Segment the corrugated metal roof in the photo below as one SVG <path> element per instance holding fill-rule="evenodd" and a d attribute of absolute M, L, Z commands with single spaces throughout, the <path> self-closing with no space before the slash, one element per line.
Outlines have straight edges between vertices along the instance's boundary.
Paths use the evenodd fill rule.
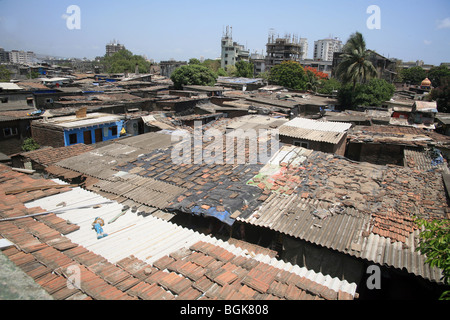
<path fill-rule="evenodd" d="M 332 143 L 334 144 L 339 142 L 344 137 L 346 132 L 351 127 L 351 123 L 316 121 L 316 120 L 301 118 L 296 118 L 279 127 L 279 134 L 281 135 L 308 140 L 315 141 Z"/>
<path fill-rule="evenodd" d="M 337 122 L 318 121 L 316 120 L 296 117 L 282 126 L 286 126 L 305 129 L 322 131 L 331 132 L 337 132 L 342 133 L 347 131 L 352 125 L 351 123 Z"/>
<path fill-rule="evenodd" d="M 180 249 L 201 245 L 202 241 L 218 246 L 237 256 L 247 257 L 267 264 L 268 268 L 272 267 L 295 274 L 315 282 L 337 292 L 342 291 L 354 296 L 356 291 L 356 284 L 341 280 L 272 258 L 264 254 L 252 255 L 247 251 L 226 242 L 151 216 L 144 217 L 136 214 L 130 208 L 114 222 L 108 223 L 123 211 L 123 206 L 114 201 L 111 201 L 96 194 L 79 188 L 75 188 L 65 193 L 40 199 L 26 204 L 27 207 L 40 207 L 46 210 L 53 210 L 58 216 L 79 226 L 78 230 L 66 235 L 72 242 L 80 245 L 92 252 L 105 258 L 111 263 L 116 263 L 131 256 L 135 257 L 150 265 Z M 96 233 L 92 227 L 92 223 L 96 217 L 101 217 L 105 222 L 103 229 L 109 235 L 101 239 L 96 239 Z M 63 207 L 57 205 L 62 203 L 66 205 Z M 249 276 L 248 281 L 253 281 Z"/>
<path fill-rule="evenodd" d="M 363 231 L 367 230 L 370 219 L 370 216 L 361 213 L 354 209 L 346 208 L 343 214 L 339 214 L 331 215 L 328 209 L 331 205 L 329 203 L 317 200 L 303 198 L 298 194 L 294 194 L 290 196 L 273 193 L 269 197 L 258 209 L 250 215 L 246 217 L 239 216 L 236 220 L 267 228 L 322 246 L 347 253 L 351 250 L 352 243 L 359 240 Z M 323 208 L 328 214 L 324 220 L 313 214 L 315 210 Z"/>
<path fill-rule="evenodd" d="M 405 162 L 409 167 L 419 169 L 417 170 L 425 171 L 442 170 L 443 173 L 450 173 L 450 171 L 447 165 L 447 163 L 443 158 L 444 162 L 440 163 L 433 164 L 433 159 L 426 152 L 419 150 L 415 148 L 404 148 L 404 154 Z"/>
<path fill-rule="evenodd" d="M 389 238 L 370 233 L 371 227 L 371 216 L 352 208 L 344 208 L 341 214 L 332 214 L 329 210 L 334 208 L 329 203 L 311 199 L 304 199 L 298 193 L 289 196 L 273 193 L 259 208 L 250 215 L 240 215 L 236 220 L 258 226 L 268 228 L 293 237 L 301 239 L 320 246 L 335 250 L 382 265 L 406 270 L 411 273 L 432 281 L 441 282 L 442 272 L 437 268 L 431 268 L 425 261 L 425 257 L 415 251 L 415 244 L 418 238 L 419 229 L 410 234 L 405 243 L 399 242 L 394 242 Z"/>
<path fill-rule="evenodd" d="M 98 188 L 102 191 L 122 196 L 138 203 L 147 205 L 162 209 L 167 207 L 170 202 L 176 197 L 187 191 L 187 189 L 157 180 L 150 178 L 138 176 L 133 174 L 125 173 L 124 175 L 120 175 L 120 179 L 117 181 L 100 181 L 93 186 Z"/>
<path fill-rule="evenodd" d="M 24 89 L 14 83 L 6 82 L 0 82 L 0 88 L 4 90 L 22 90 Z"/>
<path fill-rule="evenodd" d="M 306 129 L 288 126 L 281 126 L 279 129 L 279 135 L 306 140 L 331 143 L 335 144 L 339 143 L 345 135 L 347 133 L 331 132 L 310 129 Z"/>

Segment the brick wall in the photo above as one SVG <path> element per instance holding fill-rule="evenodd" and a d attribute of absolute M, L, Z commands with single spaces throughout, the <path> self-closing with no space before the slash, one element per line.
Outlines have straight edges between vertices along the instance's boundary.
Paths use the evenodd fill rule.
<path fill-rule="evenodd" d="M 65 132 L 49 128 L 40 127 L 32 125 L 31 130 L 32 137 L 40 146 L 44 146 L 61 147 L 65 146 L 64 137 L 64 133 Z"/>

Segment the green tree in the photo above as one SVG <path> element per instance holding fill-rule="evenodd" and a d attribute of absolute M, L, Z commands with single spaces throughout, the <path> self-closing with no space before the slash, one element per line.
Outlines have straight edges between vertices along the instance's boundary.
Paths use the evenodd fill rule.
<path fill-rule="evenodd" d="M 307 72 L 306 70 L 306 78 L 307 80 L 306 85 L 306 89 L 309 90 L 313 91 L 315 93 L 317 92 L 319 87 L 320 87 L 322 82 L 319 80 L 313 72 L 308 70 Z"/>
<path fill-rule="evenodd" d="M 337 67 L 336 72 L 338 78 L 345 84 L 351 83 L 354 89 L 357 83 L 363 83 L 368 81 L 369 79 L 377 76 L 377 72 L 371 61 L 369 59 L 370 54 L 366 49 L 366 44 L 362 34 L 360 32 L 356 32 L 351 35 L 349 39 L 344 46 L 341 56 L 341 61 Z"/>
<path fill-rule="evenodd" d="M 215 60 L 211 59 L 207 59 L 201 64 L 206 67 L 212 71 L 216 73 L 217 73 L 219 69 L 221 66 L 221 61 L 217 59 Z"/>
<path fill-rule="evenodd" d="M 0 82 L 9 82 L 10 80 L 11 73 L 7 68 L 6 66 L 2 65 L 0 65 Z"/>
<path fill-rule="evenodd" d="M 151 63 L 145 60 L 142 56 L 135 55 L 128 50 L 124 49 L 115 53 L 111 56 L 106 56 L 100 59 L 100 64 L 102 64 L 107 73 L 115 73 L 134 72 L 137 65 L 139 73 L 148 73 L 151 67 Z"/>
<path fill-rule="evenodd" d="M 444 78 L 450 78 L 450 69 L 449 69 L 445 66 L 440 66 L 438 67 L 433 67 L 429 70 L 428 74 L 428 78 L 431 82 L 433 87 L 435 88 L 440 87 L 442 82 Z"/>
<path fill-rule="evenodd" d="M 201 64 L 200 60 L 196 58 L 192 58 L 190 59 L 188 64 L 190 65 L 194 64 L 199 65 Z"/>
<path fill-rule="evenodd" d="M 32 71 L 31 73 L 27 75 L 27 78 L 30 79 L 35 79 L 39 77 L 39 73 L 36 71 Z"/>
<path fill-rule="evenodd" d="M 219 76 L 223 76 L 225 77 L 227 76 L 227 72 L 222 68 L 219 68 L 217 72 L 218 77 Z"/>
<path fill-rule="evenodd" d="M 307 78 L 306 73 L 302 66 L 298 62 L 292 61 L 285 61 L 280 64 L 273 66 L 270 71 L 269 80 L 270 83 L 283 86 L 291 89 L 300 90 L 305 90 L 306 88 Z"/>
<path fill-rule="evenodd" d="M 441 85 L 439 87 L 435 88 L 432 89 L 429 95 L 429 98 L 437 103 L 437 107 L 439 112 L 450 113 L 450 77 L 443 77 L 440 81 Z"/>
<path fill-rule="evenodd" d="M 382 79 L 371 79 L 369 82 L 361 84 L 362 83 L 357 83 L 355 87 L 350 83 L 342 86 L 338 93 L 337 97 L 340 105 L 346 107 L 369 106 L 381 106 L 383 102 L 388 101 L 393 95 L 395 91 L 395 86 Z"/>
<path fill-rule="evenodd" d="M 185 65 L 178 68 L 172 73 L 171 78 L 173 82 L 176 89 L 182 89 L 183 85 L 201 85 L 214 86 L 217 79 L 217 75 L 205 66 L 193 64 L 194 65 Z"/>
<path fill-rule="evenodd" d="M 341 87 L 342 86 L 340 81 L 339 81 L 334 78 L 331 78 L 327 80 L 324 80 L 318 90 L 318 93 L 323 94 L 331 95 L 332 94 L 339 91 Z"/>
<path fill-rule="evenodd" d="M 237 71 L 237 75 L 238 77 L 253 78 L 254 74 L 254 67 L 253 63 L 242 60 L 240 60 L 235 64 Z"/>
<path fill-rule="evenodd" d="M 401 79 L 402 77 L 404 83 L 409 83 L 412 85 L 420 85 L 423 80 L 427 77 L 427 75 L 425 71 L 422 67 L 418 66 L 414 66 L 416 67 L 413 67 L 401 70 Z"/>
<path fill-rule="evenodd" d="M 420 234 L 419 244 L 416 249 L 417 251 L 426 256 L 426 263 L 433 267 L 437 267 L 443 271 L 443 280 L 446 285 L 450 285 L 450 220 L 445 219 L 439 220 L 428 221 L 424 219 L 416 219 L 417 224 L 424 229 Z M 450 291 L 444 291 L 440 298 L 442 300 L 450 300 Z"/>
<path fill-rule="evenodd" d="M 21 147 L 23 151 L 27 152 L 30 151 L 36 150 L 40 148 L 40 146 L 35 140 L 31 138 L 26 138 L 28 139 L 25 139 Z"/>
<path fill-rule="evenodd" d="M 227 67 L 226 65 L 226 72 L 229 77 L 236 77 L 237 75 L 237 70 L 236 66 L 232 65 L 228 65 Z"/>
<path fill-rule="evenodd" d="M 256 78 L 260 78 L 264 80 L 265 81 L 269 81 L 270 73 L 269 71 L 265 71 L 263 72 L 262 72 L 257 75 L 256 74 Z"/>

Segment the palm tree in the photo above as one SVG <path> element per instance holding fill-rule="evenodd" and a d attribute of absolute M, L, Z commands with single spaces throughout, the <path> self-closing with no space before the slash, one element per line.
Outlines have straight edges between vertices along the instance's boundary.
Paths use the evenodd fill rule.
<path fill-rule="evenodd" d="M 364 83 L 369 79 L 377 76 L 377 71 L 369 59 L 369 53 L 366 49 L 365 41 L 361 33 L 357 32 L 352 34 L 343 49 L 341 56 L 342 60 L 337 67 L 336 72 L 337 77 L 345 84 L 348 83 L 353 83 L 353 89 L 355 89 L 357 83 Z"/>
<path fill-rule="evenodd" d="M 307 80 L 306 85 L 306 89 L 313 91 L 315 93 L 316 93 L 318 88 L 321 83 L 317 78 L 314 73 L 308 70 L 307 72 L 306 70 L 306 76 Z"/>

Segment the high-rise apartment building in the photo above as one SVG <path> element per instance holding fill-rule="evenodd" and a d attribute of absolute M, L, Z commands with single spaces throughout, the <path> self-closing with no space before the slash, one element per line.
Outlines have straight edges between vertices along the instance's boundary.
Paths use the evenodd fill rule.
<path fill-rule="evenodd" d="M 333 61 L 333 56 L 335 52 L 341 52 L 343 47 L 343 45 L 341 40 L 337 38 L 329 38 L 320 40 L 314 42 L 314 60 L 329 61 Z"/>
<path fill-rule="evenodd" d="M 126 47 L 115 40 L 112 41 L 112 42 L 106 45 L 106 54 L 107 56 L 111 56 L 115 53 L 121 50 L 124 50 L 125 48 Z"/>
<path fill-rule="evenodd" d="M 237 62 L 241 60 L 248 61 L 249 59 L 250 53 L 244 46 L 237 43 L 238 42 L 233 42 L 232 37 L 232 27 L 227 26 L 224 34 L 221 40 L 221 67 L 225 69 L 229 66 L 234 66 Z"/>

